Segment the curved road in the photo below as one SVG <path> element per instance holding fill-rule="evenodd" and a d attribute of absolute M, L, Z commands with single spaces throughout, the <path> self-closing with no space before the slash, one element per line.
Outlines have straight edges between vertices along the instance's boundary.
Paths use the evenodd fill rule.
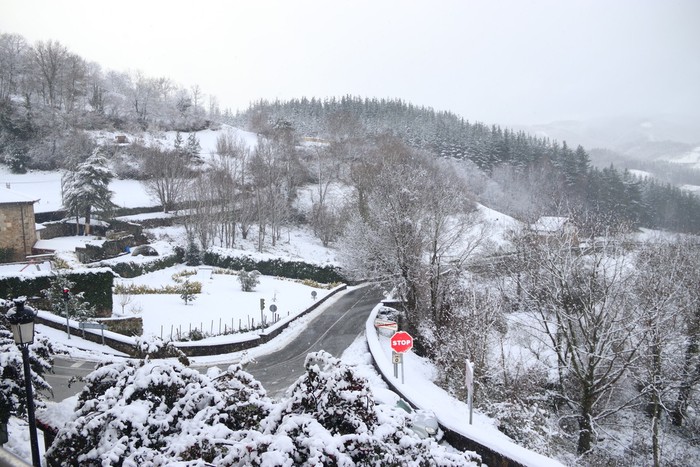
<path fill-rule="evenodd" d="M 245 369 L 252 374 L 260 381 L 270 397 L 278 397 L 284 395 L 285 390 L 304 372 L 303 364 L 308 353 L 320 350 L 324 350 L 337 357 L 364 331 L 364 324 L 372 309 L 383 297 L 380 287 L 375 286 L 365 286 L 344 293 L 337 301 L 309 323 L 307 327 L 292 341 L 281 350 L 258 357 L 255 361 L 246 365 Z M 83 388 L 83 383 L 77 382 L 68 387 L 69 380 L 74 376 L 85 376 L 93 370 L 97 363 L 83 360 L 70 360 L 63 357 L 55 357 L 53 372 L 43 375 L 53 389 L 55 395 L 49 400 L 60 401 L 76 394 Z"/>
<path fill-rule="evenodd" d="M 245 369 L 261 382 L 270 397 L 280 397 L 304 372 L 304 363 L 307 353 L 324 350 L 336 357 L 340 357 L 343 351 L 360 335 L 364 332 L 364 325 L 371 311 L 383 297 L 380 287 L 374 286 L 365 286 L 346 293 L 320 315 L 310 322 L 300 335 L 281 350 L 259 357 L 253 362 L 246 365 Z"/>

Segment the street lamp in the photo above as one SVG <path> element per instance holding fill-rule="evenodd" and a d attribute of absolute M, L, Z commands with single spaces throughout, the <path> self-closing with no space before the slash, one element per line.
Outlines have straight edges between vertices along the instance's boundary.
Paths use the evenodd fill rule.
<path fill-rule="evenodd" d="M 28 347 L 33 343 L 34 337 L 34 320 L 36 313 L 33 309 L 25 304 L 26 298 L 22 297 L 14 300 L 14 307 L 7 314 L 7 318 L 10 323 L 14 340 L 17 345 L 21 350 L 23 360 L 26 396 L 27 400 L 27 413 L 29 425 L 32 459 L 33 466 L 37 467 L 41 467 L 37 434 L 34 405 Z"/>

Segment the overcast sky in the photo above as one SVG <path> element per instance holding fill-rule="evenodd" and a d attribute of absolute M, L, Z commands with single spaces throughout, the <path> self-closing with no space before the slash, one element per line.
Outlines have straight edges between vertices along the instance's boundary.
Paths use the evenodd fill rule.
<path fill-rule="evenodd" d="M 557 120 L 629 115 L 649 117 L 661 114 L 700 115 L 700 0 L 457 0 L 345 1 L 335 0 L 239 1 L 121 0 L 114 2 L 95 0 L 0 0 L 0 32 L 19 33 L 30 41 L 55 39 L 82 57 L 118 71 L 139 70 L 152 77 L 166 76 L 185 88 L 197 83 L 206 94 L 216 96 L 222 108 L 243 109 L 254 99 L 339 96 L 390 97 L 459 114 L 469 120 L 503 124 L 545 123 Z"/>

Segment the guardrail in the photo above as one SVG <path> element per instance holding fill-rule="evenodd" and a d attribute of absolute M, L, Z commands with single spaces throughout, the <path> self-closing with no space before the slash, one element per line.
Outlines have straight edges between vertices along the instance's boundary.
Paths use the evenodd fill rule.
<path fill-rule="evenodd" d="M 463 450 L 474 451 L 480 455 L 483 462 L 490 466 L 505 467 L 565 467 L 560 462 L 524 448 L 512 442 L 501 440 L 488 440 L 486 436 L 478 440 L 456 427 L 449 424 L 440 419 L 440 414 L 436 413 L 440 427 L 444 433 L 444 439 L 454 447 Z M 386 357 L 381 349 L 374 323 L 377 313 L 384 304 L 380 303 L 372 311 L 366 323 L 365 333 L 369 350 L 372 357 L 373 365 L 390 388 L 415 408 L 432 409 L 425 401 L 418 401 L 406 395 L 393 377 L 377 359 Z"/>

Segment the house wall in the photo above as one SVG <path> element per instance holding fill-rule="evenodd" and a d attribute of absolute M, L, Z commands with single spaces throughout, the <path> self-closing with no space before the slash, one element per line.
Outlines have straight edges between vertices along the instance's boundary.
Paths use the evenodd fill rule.
<path fill-rule="evenodd" d="M 26 255 L 32 254 L 32 248 L 36 240 L 35 218 L 32 201 L 27 203 L 8 203 L 0 204 L 0 250 L 10 252 L 5 261 L 20 261 L 24 260 Z"/>

